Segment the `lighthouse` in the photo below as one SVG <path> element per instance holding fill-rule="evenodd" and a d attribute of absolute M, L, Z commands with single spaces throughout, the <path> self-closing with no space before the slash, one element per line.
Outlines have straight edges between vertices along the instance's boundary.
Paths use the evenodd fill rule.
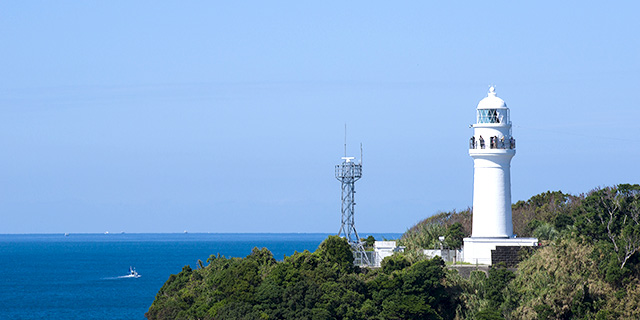
<path fill-rule="evenodd" d="M 509 238 L 513 235 L 511 204 L 510 162 L 516 152 L 515 147 L 515 140 L 512 135 L 512 125 L 510 119 L 509 109 L 504 101 L 496 95 L 495 88 L 491 87 L 487 96 L 479 102 L 476 112 L 476 123 L 472 125 L 473 135 L 470 139 L 469 154 L 474 160 L 473 219 L 472 237 Z"/>
<path fill-rule="evenodd" d="M 476 109 L 476 122 L 470 126 L 473 130 L 473 134 L 469 140 L 469 155 L 473 158 L 474 166 L 473 211 L 472 230 L 471 237 L 464 239 L 463 258 L 465 262 L 484 264 L 492 264 L 492 255 L 495 255 L 496 247 L 503 246 L 533 246 L 537 245 L 538 240 L 534 238 L 518 238 L 513 235 L 513 228 L 511 204 L 511 178 L 510 171 L 511 161 L 516 152 L 516 141 L 512 134 L 512 126 L 509 109 L 504 101 L 498 97 L 493 86 L 489 90 L 488 95 L 479 102 Z"/>

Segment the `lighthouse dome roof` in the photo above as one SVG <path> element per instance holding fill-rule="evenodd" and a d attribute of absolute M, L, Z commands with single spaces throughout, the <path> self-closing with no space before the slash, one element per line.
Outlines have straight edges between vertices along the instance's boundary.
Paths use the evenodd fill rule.
<path fill-rule="evenodd" d="M 507 106 L 503 99 L 497 97 L 495 90 L 493 86 L 489 88 L 488 96 L 481 100 L 478 104 L 477 109 L 507 109 Z"/>

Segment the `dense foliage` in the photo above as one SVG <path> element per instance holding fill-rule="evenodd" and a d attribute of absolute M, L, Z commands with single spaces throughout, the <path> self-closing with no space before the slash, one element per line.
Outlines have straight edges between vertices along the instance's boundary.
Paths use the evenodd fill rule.
<path fill-rule="evenodd" d="M 194 270 L 186 266 L 178 275 L 172 275 L 158 293 L 146 316 L 150 319 L 453 319 L 453 314 L 449 311 L 454 309 L 456 304 L 445 285 L 446 270 L 441 259 L 423 260 L 412 263 L 394 256 L 394 263 L 386 263 L 381 269 L 361 269 L 353 266 L 353 256 L 345 239 L 330 235 L 313 254 L 307 251 L 287 257 L 281 262 L 276 262 L 267 249 L 256 249 L 246 258 L 211 257 L 207 266 Z"/>
<path fill-rule="evenodd" d="M 462 319 L 640 319 L 640 211 L 640 185 L 622 184 L 614 187 L 599 188 L 579 196 L 568 195 L 558 191 L 544 193 L 513 205 L 514 229 L 518 229 L 522 235 L 540 237 L 546 245 L 523 259 L 516 271 L 493 266 L 486 277 L 483 273 L 475 273 L 468 279 L 462 279 L 450 274 L 447 281 L 459 288 L 457 299 L 460 303 L 457 307 L 457 318 Z"/>
<path fill-rule="evenodd" d="M 462 238 L 470 233 L 471 210 L 440 214 L 419 223 L 404 234 L 402 240 L 409 253 L 394 255 L 383 260 L 380 269 L 361 269 L 353 266 L 353 258 L 346 240 L 336 237 L 328 237 L 315 252 L 298 252 L 278 263 L 267 249 L 255 249 L 246 259 L 211 256 L 206 267 L 201 263 L 196 271 L 186 266 L 178 275 L 172 275 L 158 293 L 146 316 L 150 319 L 640 319 L 640 185 L 621 184 L 617 186 L 596 189 L 586 194 L 575 196 L 556 191 L 544 193 L 513 205 L 514 227 L 522 237 L 533 235 L 544 240 L 545 246 L 526 255 L 515 270 L 493 265 L 487 273 L 474 270 L 468 278 L 461 278 L 455 270 L 448 270 L 440 258 L 429 260 L 422 256 L 410 253 L 409 249 L 440 247 L 439 236 L 445 236 L 445 245 L 455 249 L 462 244 Z"/>

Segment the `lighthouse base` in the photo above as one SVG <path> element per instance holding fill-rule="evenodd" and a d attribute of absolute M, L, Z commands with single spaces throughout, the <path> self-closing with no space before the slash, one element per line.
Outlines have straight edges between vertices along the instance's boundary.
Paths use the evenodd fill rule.
<path fill-rule="evenodd" d="M 471 237 L 463 239 L 463 261 L 468 263 L 490 265 L 492 264 L 491 253 L 492 250 L 496 250 L 496 247 L 500 246 L 519 247 L 532 247 L 538 245 L 538 238 L 478 238 Z"/>

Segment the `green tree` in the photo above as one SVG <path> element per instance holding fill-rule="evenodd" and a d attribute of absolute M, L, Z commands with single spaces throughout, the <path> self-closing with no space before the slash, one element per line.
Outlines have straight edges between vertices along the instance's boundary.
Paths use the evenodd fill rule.
<path fill-rule="evenodd" d="M 451 312 L 454 308 L 451 296 L 447 292 L 444 283 L 445 273 L 443 260 L 439 258 L 428 260 L 421 260 L 408 267 L 398 270 L 394 270 L 391 274 L 383 273 L 371 281 L 368 286 L 368 290 L 371 294 L 371 304 L 364 303 L 368 308 L 372 306 L 381 306 L 376 319 L 435 319 L 452 318 L 456 315 Z"/>
<path fill-rule="evenodd" d="M 552 224 L 544 222 L 537 226 L 533 232 L 534 237 L 535 237 L 541 240 L 555 240 L 559 235 L 558 231 L 555 228 Z"/>
<path fill-rule="evenodd" d="M 411 264 L 404 254 L 397 253 L 383 259 L 381 263 L 381 268 L 383 272 L 387 274 L 391 274 L 392 272 L 402 270 L 410 266 Z"/>
<path fill-rule="evenodd" d="M 319 246 L 317 252 L 320 257 L 325 260 L 331 263 L 334 263 L 343 268 L 347 270 L 353 269 L 354 265 L 353 264 L 354 259 L 352 250 L 347 240 L 338 236 L 330 236 L 322 242 Z"/>
<path fill-rule="evenodd" d="M 466 235 L 464 231 L 461 223 L 457 222 L 448 227 L 445 238 L 446 246 L 452 249 L 456 249 L 461 248 L 463 243 L 463 239 Z"/>
<path fill-rule="evenodd" d="M 365 239 L 364 240 L 365 244 L 367 248 L 373 248 L 374 245 L 376 240 L 374 239 L 376 238 L 371 235 L 370 235 Z"/>
<path fill-rule="evenodd" d="M 640 250 L 640 185 L 621 184 L 616 187 L 610 187 L 593 190 L 585 199 L 581 214 L 577 217 L 576 225 L 589 238 L 608 241 L 612 244 L 620 269 L 624 269 L 630 258 Z"/>
<path fill-rule="evenodd" d="M 484 284 L 485 286 L 484 290 L 485 294 L 485 298 L 489 301 L 489 307 L 498 310 L 504 301 L 503 291 L 511 281 L 515 278 L 515 274 L 511 271 L 506 268 L 499 266 L 492 266 L 489 270 L 489 274 L 487 279 Z"/>
<path fill-rule="evenodd" d="M 534 196 L 526 201 L 519 201 L 512 206 L 512 212 L 514 233 L 521 237 L 528 236 L 532 236 L 534 230 L 540 225 L 535 223 L 531 224 L 534 220 L 538 223 L 555 223 L 555 218 L 559 215 L 568 215 L 575 207 L 580 205 L 581 198 L 558 191 L 548 191 Z"/>

